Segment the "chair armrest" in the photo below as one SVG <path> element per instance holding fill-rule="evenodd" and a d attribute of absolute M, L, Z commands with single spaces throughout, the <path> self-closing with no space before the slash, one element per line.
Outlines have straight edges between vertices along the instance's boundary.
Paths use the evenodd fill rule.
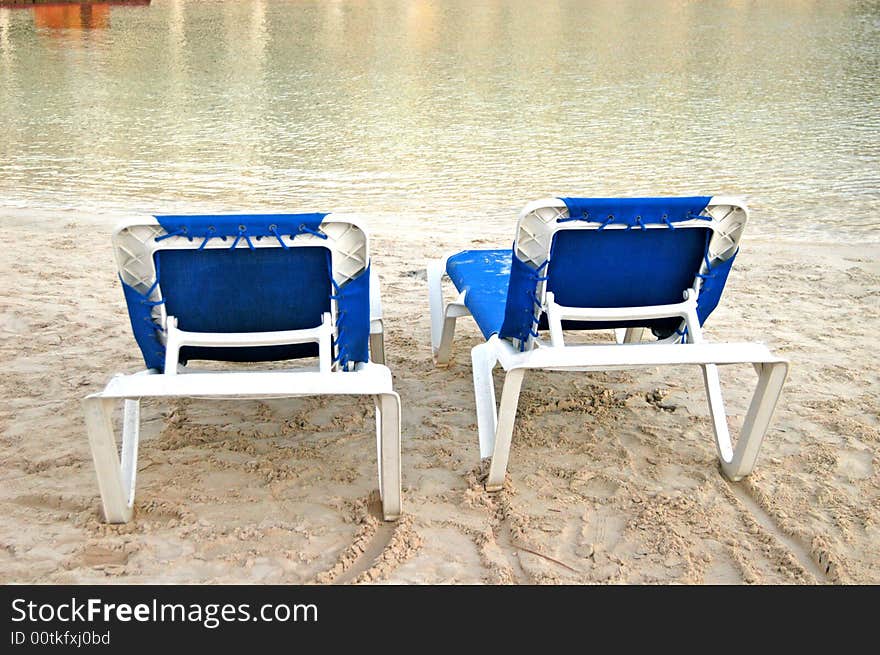
<path fill-rule="evenodd" d="M 380 283 L 377 271 L 371 268 L 370 273 L 369 291 L 370 305 L 370 321 L 382 320 L 381 296 Z"/>

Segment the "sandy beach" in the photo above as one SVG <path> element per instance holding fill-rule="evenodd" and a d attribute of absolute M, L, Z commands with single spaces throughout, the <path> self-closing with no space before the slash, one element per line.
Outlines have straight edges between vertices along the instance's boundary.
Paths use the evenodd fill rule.
<path fill-rule="evenodd" d="M 699 369 L 583 374 L 536 373 L 526 377 L 505 489 L 494 495 L 482 490 L 468 349 L 480 341 L 473 321 L 460 321 L 453 363 L 446 369 L 433 368 L 429 339 L 425 260 L 469 245 L 504 246 L 512 239 L 514 215 L 508 225 L 445 226 L 401 238 L 392 215 L 367 216 L 373 236 L 373 264 L 382 277 L 388 361 L 403 403 L 403 477 L 405 517 L 397 524 L 378 521 L 372 406 L 364 399 L 332 398 L 239 402 L 145 402 L 135 521 L 123 526 L 104 525 L 79 400 L 102 387 L 114 372 L 136 370 L 143 365 L 130 331 L 110 249 L 111 220 L 67 214 L 52 217 L 0 215 L 0 274 L 5 282 L 0 296 L 0 395 L 0 583 L 198 583 L 880 583 L 880 471 L 878 465 L 880 370 L 874 338 L 880 325 L 880 247 L 753 240 L 747 234 L 720 306 L 705 327 L 709 340 L 761 340 L 793 362 L 791 375 L 753 476 L 738 484 L 727 483 L 719 473 Z M 726 368 L 721 373 L 731 421 L 741 421 L 754 378 L 751 369 Z"/>

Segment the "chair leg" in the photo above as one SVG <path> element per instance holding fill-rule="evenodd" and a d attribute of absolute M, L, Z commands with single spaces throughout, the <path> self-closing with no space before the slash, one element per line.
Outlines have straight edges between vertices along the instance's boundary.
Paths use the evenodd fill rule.
<path fill-rule="evenodd" d="M 644 328 L 635 327 L 637 328 L 615 328 L 614 330 L 616 343 L 620 344 L 629 343 L 640 343 L 643 337 Z"/>
<path fill-rule="evenodd" d="M 506 374 L 503 389 L 495 436 L 492 458 L 486 484 L 487 491 L 497 491 L 502 488 L 507 468 L 513 430 L 521 387 L 526 369 L 513 369 Z"/>
<path fill-rule="evenodd" d="M 732 461 L 733 451 L 722 394 L 718 369 L 717 365 L 710 364 L 701 367 L 703 372 L 704 381 L 712 420 L 718 454 L 722 461 Z"/>
<path fill-rule="evenodd" d="M 440 365 L 448 364 L 451 353 L 451 348 L 455 330 L 456 317 L 448 315 L 447 308 L 443 302 L 442 283 L 442 277 L 444 273 L 444 265 L 442 260 L 428 262 L 427 271 L 431 320 L 431 339 L 435 362 Z"/>
<path fill-rule="evenodd" d="M 369 342 L 370 360 L 375 363 L 385 365 L 384 328 L 380 319 L 371 321 L 371 331 L 369 337 Z M 373 326 L 374 323 L 378 325 Z"/>
<path fill-rule="evenodd" d="M 497 362 L 494 352 L 489 344 L 482 344 L 473 348 L 471 352 L 478 428 L 480 457 L 481 459 L 492 456 L 494 447 L 497 424 L 497 412 L 494 381 L 492 372 Z"/>
<path fill-rule="evenodd" d="M 725 419 L 724 430 L 720 434 L 716 427 L 716 444 L 718 448 L 722 471 L 727 478 L 735 482 L 750 474 L 754 468 L 761 445 L 781 394 L 788 370 L 788 362 L 775 362 L 755 365 L 758 376 L 758 382 L 740 432 L 736 447 L 732 447 Z M 706 370 L 710 368 L 715 369 L 714 379 L 717 384 L 717 367 L 710 365 L 703 368 L 708 392 L 712 375 Z M 720 404 L 720 386 L 717 391 L 710 392 L 710 408 L 712 405 L 712 394 L 716 394 Z"/>
<path fill-rule="evenodd" d="M 370 329 L 369 344 L 370 360 L 375 363 L 385 365 L 384 338 L 384 326 L 382 317 L 381 286 L 379 282 L 379 278 L 376 268 L 370 269 L 370 278 L 369 282 L 370 290 L 369 300 L 370 308 Z"/>
<path fill-rule="evenodd" d="M 644 330 L 644 328 L 635 327 L 637 328 L 627 328 L 625 332 L 623 343 L 638 343 L 642 341 Z"/>
<path fill-rule="evenodd" d="M 454 337 L 456 322 L 456 317 L 452 316 L 445 316 L 443 322 L 441 337 L 439 345 L 434 352 L 435 361 L 439 365 L 447 365 L 451 358 L 451 350 Z"/>
<path fill-rule="evenodd" d="M 133 512 L 134 490 L 138 444 L 139 420 L 139 403 L 135 400 L 126 402 L 123 424 L 123 462 L 121 466 L 114 435 L 111 417 L 114 401 L 98 396 L 86 398 L 83 403 L 86 425 L 106 521 L 112 523 L 125 523 L 131 519 Z"/>
<path fill-rule="evenodd" d="M 139 450 L 140 404 L 140 399 L 125 399 L 124 404 L 123 427 L 123 436 L 121 458 L 122 481 L 127 494 L 127 504 L 133 508 L 134 504 L 138 454 Z"/>
<path fill-rule="evenodd" d="M 398 519 L 402 511 L 401 490 L 401 475 L 400 428 L 401 418 L 399 396 L 395 393 L 385 393 L 376 396 L 377 452 L 380 494 L 382 501 L 384 519 L 390 521 Z"/>

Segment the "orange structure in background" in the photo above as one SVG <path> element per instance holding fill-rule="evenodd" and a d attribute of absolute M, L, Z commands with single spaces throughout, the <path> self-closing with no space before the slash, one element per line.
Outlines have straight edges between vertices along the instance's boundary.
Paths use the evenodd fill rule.
<path fill-rule="evenodd" d="M 110 4 L 87 3 L 89 4 L 48 4 L 44 5 L 38 4 L 32 6 L 35 26 L 39 28 L 46 28 L 59 29 L 63 28 L 84 29 L 101 29 L 109 27 L 110 19 Z"/>

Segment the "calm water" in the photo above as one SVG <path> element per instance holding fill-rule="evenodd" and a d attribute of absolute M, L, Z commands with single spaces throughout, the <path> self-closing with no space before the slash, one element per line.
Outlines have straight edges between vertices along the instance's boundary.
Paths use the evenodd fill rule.
<path fill-rule="evenodd" d="M 405 1 L 155 0 L 147 7 L 0 9 L 0 214 L 14 216 L 16 207 L 31 210 L 81 209 L 100 212 L 283 209 L 394 212 L 407 222 L 460 217 L 480 211 L 487 221 L 508 221 L 526 201 L 546 195 L 639 195 L 724 192 L 747 195 L 754 210 L 751 235 L 880 241 L 880 2 L 815 0 L 779 2 L 409 0 Z"/>

